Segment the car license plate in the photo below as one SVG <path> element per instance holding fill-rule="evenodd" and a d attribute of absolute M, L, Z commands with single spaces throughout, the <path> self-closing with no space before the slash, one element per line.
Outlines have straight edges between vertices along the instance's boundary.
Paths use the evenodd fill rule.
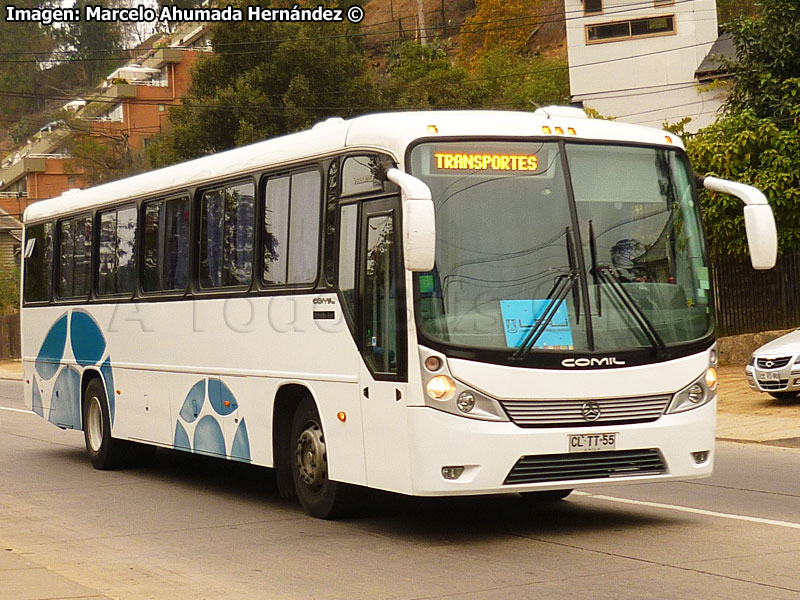
<path fill-rule="evenodd" d="M 775 372 L 768 373 L 759 373 L 759 380 L 765 382 L 772 382 L 779 381 L 779 373 Z"/>
<path fill-rule="evenodd" d="M 592 452 L 614 450 L 616 445 L 617 433 L 598 433 L 594 434 L 581 434 L 569 435 L 569 453 L 586 452 Z"/>

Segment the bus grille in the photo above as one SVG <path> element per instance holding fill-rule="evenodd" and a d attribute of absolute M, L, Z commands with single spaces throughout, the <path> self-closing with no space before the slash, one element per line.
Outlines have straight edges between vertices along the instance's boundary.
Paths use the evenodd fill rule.
<path fill-rule="evenodd" d="M 645 422 L 657 420 L 665 411 L 671 399 L 669 395 L 645 397 L 597 399 L 519 400 L 502 400 L 501 404 L 513 422 L 521 427 L 555 427 L 564 425 L 575 426 L 592 426 L 613 423 L 626 423 Z M 591 421 L 584 418 L 585 406 L 590 402 L 595 403 L 600 412 L 599 417 Z"/>
<path fill-rule="evenodd" d="M 659 452 L 653 448 L 643 450 L 595 452 L 551 455 L 541 455 L 527 456 L 520 458 L 506 478 L 503 485 L 521 484 L 570 480 L 601 479 L 665 474 L 666 468 Z"/>

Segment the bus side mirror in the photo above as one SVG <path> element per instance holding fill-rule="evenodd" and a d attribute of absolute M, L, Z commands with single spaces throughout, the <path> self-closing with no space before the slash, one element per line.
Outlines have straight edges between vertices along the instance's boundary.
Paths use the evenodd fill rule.
<path fill-rule="evenodd" d="M 772 269 L 775 265 L 777 254 L 777 231 L 773 213 L 763 193 L 753 186 L 712 177 L 699 177 L 697 181 L 707 189 L 728 194 L 737 197 L 745 203 L 744 214 L 746 232 L 752 267 L 758 270 Z"/>
<path fill-rule="evenodd" d="M 404 264 L 406 269 L 413 272 L 426 272 L 433 269 L 435 260 L 436 237 L 435 222 L 435 211 L 430 190 L 426 184 L 420 180 L 395 168 L 391 168 L 386 173 L 387 179 L 399 186 L 402 191 Z"/>

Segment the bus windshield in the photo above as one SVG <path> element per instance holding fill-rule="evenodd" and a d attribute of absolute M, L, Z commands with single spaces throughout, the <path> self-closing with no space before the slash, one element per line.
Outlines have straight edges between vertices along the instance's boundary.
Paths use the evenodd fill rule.
<path fill-rule="evenodd" d="M 651 350 L 664 354 L 712 335 L 713 311 L 708 264 L 690 168 L 683 152 L 674 149 L 601 143 L 510 141 L 456 141 L 418 144 L 411 152 L 411 172 L 430 186 L 436 210 L 436 261 L 433 271 L 416 275 L 416 308 L 422 337 L 439 344 L 478 350 L 504 351 L 514 357 L 556 352 L 563 353 Z"/>

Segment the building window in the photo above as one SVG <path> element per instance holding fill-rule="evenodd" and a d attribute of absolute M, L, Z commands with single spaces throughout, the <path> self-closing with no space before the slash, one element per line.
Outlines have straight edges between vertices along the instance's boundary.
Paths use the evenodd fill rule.
<path fill-rule="evenodd" d="M 603 9 L 603 5 L 602 0 L 584 0 L 584 14 L 593 14 L 602 13 Z"/>
<path fill-rule="evenodd" d="M 586 35 L 587 43 L 597 43 L 661 35 L 667 35 L 675 33 L 675 27 L 674 16 L 665 16 L 635 19 L 586 26 Z"/>

